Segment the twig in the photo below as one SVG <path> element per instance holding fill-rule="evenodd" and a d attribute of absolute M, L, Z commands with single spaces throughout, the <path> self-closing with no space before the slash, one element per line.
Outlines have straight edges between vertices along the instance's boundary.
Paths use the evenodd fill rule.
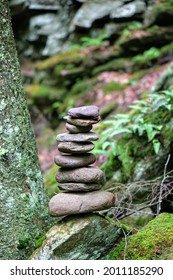
<path fill-rule="evenodd" d="M 170 154 L 169 153 L 167 160 L 165 164 L 163 178 L 160 185 L 159 198 L 157 206 L 157 211 L 156 215 L 160 215 L 159 214 L 161 210 L 161 205 L 163 197 L 164 182 L 166 178 L 166 174 L 167 166 L 169 162 L 170 158 Z"/>
<path fill-rule="evenodd" d="M 126 260 L 126 254 L 128 242 L 127 238 L 128 236 L 131 232 L 130 230 L 126 235 L 126 233 L 121 224 L 119 220 L 116 218 L 116 220 L 120 226 L 123 233 L 125 242 L 124 253 L 123 259 Z"/>

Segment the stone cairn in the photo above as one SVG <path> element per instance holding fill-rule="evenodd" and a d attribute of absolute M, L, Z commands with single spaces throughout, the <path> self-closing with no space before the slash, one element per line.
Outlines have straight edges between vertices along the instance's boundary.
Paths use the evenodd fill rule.
<path fill-rule="evenodd" d="M 56 178 L 59 183 L 59 187 L 61 192 L 52 197 L 49 203 L 49 211 L 52 216 L 63 216 L 75 214 L 85 213 L 107 209 L 113 206 L 115 202 L 115 198 L 112 193 L 108 192 L 99 191 L 101 187 L 100 182 L 103 178 L 103 172 L 97 167 L 93 166 L 96 160 L 96 156 L 89 152 L 94 149 L 94 144 L 91 142 L 98 140 L 98 136 L 93 131 L 91 133 L 92 125 L 100 121 L 99 110 L 97 106 L 84 106 L 80 107 L 69 109 L 67 116 L 63 118 L 67 120 L 66 126 L 67 132 L 57 136 L 59 155 L 55 156 L 55 162 L 60 168 L 56 174 Z"/>

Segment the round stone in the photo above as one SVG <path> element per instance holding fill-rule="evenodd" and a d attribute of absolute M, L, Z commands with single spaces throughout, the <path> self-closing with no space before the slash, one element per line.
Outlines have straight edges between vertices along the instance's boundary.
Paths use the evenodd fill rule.
<path fill-rule="evenodd" d="M 72 118 L 69 116 L 65 116 L 64 118 L 67 122 L 67 123 L 77 126 L 81 127 L 80 126 L 84 127 L 94 124 L 98 123 L 100 121 L 100 117 L 99 117 L 96 119 L 78 119 Z"/>
<path fill-rule="evenodd" d="M 63 153 L 67 153 L 76 154 L 86 153 L 94 149 L 94 144 L 90 142 L 82 142 L 82 144 L 75 142 L 59 142 L 58 145 L 58 150 Z"/>
<path fill-rule="evenodd" d="M 60 193 L 52 197 L 49 203 L 49 211 L 51 215 L 56 216 L 62 216 L 75 214 L 86 213 L 94 211 L 99 211 L 107 209 L 115 205 L 115 195 L 109 192 L 92 191 L 94 192 L 78 193 Z"/>
<path fill-rule="evenodd" d="M 83 154 L 79 156 L 71 155 L 59 155 L 55 156 L 55 163 L 61 167 L 68 168 L 74 168 L 87 166 L 94 163 L 96 160 L 96 156 L 90 153 L 86 153 L 88 154 Z"/>
<path fill-rule="evenodd" d="M 94 141 L 98 140 L 99 137 L 93 132 L 83 133 L 73 134 L 66 132 L 68 133 L 63 133 L 58 135 L 56 139 L 59 142 L 81 142 Z"/>
<path fill-rule="evenodd" d="M 100 184 L 92 183 L 87 183 L 89 184 L 85 183 L 60 183 L 58 186 L 61 190 L 69 192 L 86 191 L 93 191 L 101 189 L 101 185 Z"/>
<path fill-rule="evenodd" d="M 98 119 L 99 113 L 99 108 L 96 106 L 81 106 L 83 107 L 79 107 L 73 108 L 68 111 L 68 115 L 73 118 L 79 118 L 86 119 L 84 118 L 91 119 Z"/>
<path fill-rule="evenodd" d="M 75 133 L 73 134 L 78 133 L 84 133 L 88 132 L 92 129 L 92 125 L 85 126 L 81 127 L 83 126 L 78 126 L 78 127 L 74 125 L 67 123 L 66 122 L 66 126 L 67 130 L 71 133 Z"/>
<path fill-rule="evenodd" d="M 97 167 L 89 166 L 87 167 L 78 168 L 72 169 L 67 169 L 61 168 L 57 171 L 56 176 L 57 181 L 60 183 L 69 183 L 73 182 L 82 183 L 96 183 L 100 182 L 103 178 L 103 172 Z"/>

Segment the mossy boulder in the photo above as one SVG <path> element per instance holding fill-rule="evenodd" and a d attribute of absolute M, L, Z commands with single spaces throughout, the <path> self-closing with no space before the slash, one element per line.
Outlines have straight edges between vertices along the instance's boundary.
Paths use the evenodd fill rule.
<path fill-rule="evenodd" d="M 31 257 L 32 260 L 94 260 L 99 259 L 106 255 L 113 246 L 113 245 L 118 239 L 122 234 L 122 230 L 120 226 L 116 223 L 110 219 L 108 220 L 101 216 L 97 214 L 88 214 L 84 215 L 79 215 L 68 217 L 62 220 L 57 224 L 52 227 L 46 235 L 46 240 L 44 237 L 42 244 L 39 248 L 34 251 Z"/>
<path fill-rule="evenodd" d="M 138 53 L 142 52 L 152 47 L 160 47 L 165 45 L 172 41 L 173 37 L 173 30 L 172 25 L 168 26 L 161 26 L 155 25 L 146 29 L 142 28 L 139 28 L 134 30 L 130 30 L 127 32 L 122 33 L 121 37 L 117 40 L 117 44 L 129 54 Z"/>
<path fill-rule="evenodd" d="M 44 175 L 44 181 L 45 189 L 49 198 L 50 198 L 61 191 L 59 189 L 58 187 L 58 184 L 55 178 L 55 173 L 56 173 L 58 169 L 57 165 L 52 165 L 52 166 Z"/>
<path fill-rule="evenodd" d="M 169 25 L 173 24 L 173 1 L 171 0 L 163 0 L 161 1 L 153 1 L 155 2 L 154 5 L 151 5 L 144 15 L 145 20 L 144 22 L 146 26 L 150 26 L 154 24 L 157 24 L 162 26 Z"/>
<path fill-rule="evenodd" d="M 141 229 L 135 234 L 132 235 L 127 238 L 127 244 L 124 239 L 111 251 L 107 257 L 107 259 L 114 260 L 119 260 L 124 258 L 127 260 L 158 260 L 173 259 L 173 214 L 163 213 L 156 218 L 149 222 L 146 226 Z"/>

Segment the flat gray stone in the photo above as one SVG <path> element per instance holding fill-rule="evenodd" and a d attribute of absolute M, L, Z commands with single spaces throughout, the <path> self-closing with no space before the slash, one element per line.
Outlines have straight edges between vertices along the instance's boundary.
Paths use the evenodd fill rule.
<path fill-rule="evenodd" d="M 146 10 L 146 5 L 145 1 L 137 0 L 136 0 L 132 2 L 117 8 L 118 9 L 112 10 L 111 15 L 110 17 L 114 19 L 128 19 L 140 14 L 144 13 Z"/>
<path fill-rule="evenodd" d="M 83 154 L 78 156 L 72 155 L 59 155 L 55 156 L 54 160 L 56 164 L 60 166 L 60 167 L 69 168 L 74 168 L 87 166 L 94 163 L 96 160 L 96 156 L 90 153 L 86 153 L 88 154 Z"/>
<path fill-rule="evenodd" d="M 58 135 L 56 139 L 59 142 L 77 142 L 81 143 L 79 142 L 95 141 L 99 139 L 98 135 L 97 135 L 93 132 L 83 133 L 73 134 L 66 132 L 68 133 L 63 133 Z"/>
<path fill-rule="evenodd" d="M 83 126 L 78 126 L 78 127 L 74 125 L 67 123 L 66 124 L 66 129 L 71 133 L 75 133 L 73 134 L 80 133 L 84 133 L 88 132 L 92 129 L 92 125 L 85 126 L 81 127 Z"/>
<path fill-rule="evenodd" d="M 98 119 L 99 113 L 99 108 L 96 106 L 81 106 L 83 107 L 79 107 L 73 108 L 68 111 L 68 115 L 73 118 L 86 119 Z"/>
<path fill-rule="evenodd" d="M 75 193 L 59 193 L 51 198 L 49 204 L 49 211 L 50 215 L 60 217 L 60 216 L 71 215 L 75 214 L 86 213 L 95 211 L 99 211 L 107 209 L 115 205 L 115 195 L 109 192 L 93 191 L 92 192 L 82 193 L 81 192 Z"/>
<path fill-rule="evenodd" d="M 101 189 L 101 185 L 100 184 L 92 183 L 87 183 L 89 184 L 85 183 L 60 183 L 58 186 L 61 190 L 71 192 L 82 191 L 86 192 L 84 191 L 93 191 Z"/>
<path fill-rule="evenodd" d="M 74 142 L 61 142 L 59 143 L 58 144 L 58 150 L 63 153 L 67 153 L 76 154 L 86 153 L 94 149 L 94 144 L 90 142 L 84 142 L 80 143 Z"/>
<path fill-rule="evenodd" d="M 72 118 L 69 116 L 65 116 L 64 118 L 67 122 L 68 123 L 76 126 L 80 126 L 84 127 L 94 124 L 98 123 L 100 121 L 100 117 L 99 117 L 96 119 L 78 119 Z"/>
<path fill-rule="evenodd" d="M 61 168 L 57 171 L 56 176 L 57 181 L 60 183 L 69 183 L 73 182 L 82 183 L 99 183 L 103 178 L 103 172 L 97 167 L 90 166 L 86 167 L 71 169 L 67 169 Z"/>
<path fill-rule="evenodd" d="M 30 258 L 32 260 L 95 260 L 99 260 L 106 256 L 120 237 L 123 236 L 121 227 L 117 225 L 114 221 L 108 220 L 101 216 L 97 214 L 81 214 L 83 215 L 68 216 L 64 218 L 50 229 L 46 234 L 46 238 L 43 242 L 41 246 L 35 250 Z"/>
<path fill-rule="evenodd" d="M 109 17 L 110 14 L 112 10 L 116 10 L 118 7 L 123 5 L 123 1 L 121 0 L 115 0 L 117 1 L 110 0 L 104 1 L 106 0 L 94 0 L 90 1 L 87 1 L 79 8 L 72 21 L 70 28 L 70 30 L 74 30 L 76 27 L 79 28 L 86 28 L 88 29 L 92 27 L 95 21 L 99 22 L 100 21 L 101 21 L 106 18 L 104 17 Z"/>

